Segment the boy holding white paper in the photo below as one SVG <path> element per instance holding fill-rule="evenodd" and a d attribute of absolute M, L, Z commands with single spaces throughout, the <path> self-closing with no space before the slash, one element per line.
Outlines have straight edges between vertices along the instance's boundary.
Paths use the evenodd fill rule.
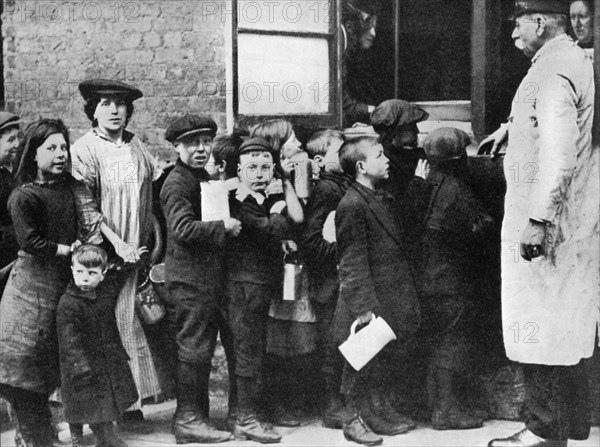
<path fill-rule="evenodd" d="M 340 163 L 344 172 L 355 179 L 338 205 L 335 220 L 340 283 L 340 293 L 334 321 L 335 339 L 339 344 L 346 340 L 354 320 L 361 325 L 369 323 L 375 316 L 382 317 L 392 329 L 397 338 L 386 346 L 365 366 L 357 372 L 348 362 L 344 367 L 341 390 L 346 400 L 346 410 L 343 419 L 343 430 L 345 438 L 364 445 L 379 445 L 383 439 L 375 434 L 396 435 L 414 428 L 414 423 L 408 418 L 398 414 L 383 396 L 390 393 L 394 386 L 390 372 L 394 370 L 419 326 L 419 309 L 414 282 L 405 254 L 404 233 L 394 208 L 393 198 L 387 193 L 377 190 L 376 185 L 389 176 L 389 162 L 376 137 L 360 137 L 346 142 L 340 149 Z"/>
<path fill-rule="evenodd" d="M 165 273 L 167 280 L 169 317 L 176 335 L 178 349 L 177 386 L 177 407 L 174 417 L 172 429 L 178 443 L 213 443 L 227 441 L 231 435 L 215 428 L 208 422 L 209 412 L 208 387 L 212 360 L 219 331 L 228 360 L 229 374 L 233 379 L 233 342 L 228 322 L 227 307 L 224 297 L 224 283 L 223 252 L 229 240 L 238 236 L 241 230 L 241 222 L 228 216 L 228 210 L 210 210 L 210 221 L 202 214 L 209 214 L 202 202 L 202 187 L 211 179 L 205 167 L 210 157 L 212 141 L 217 131 L 217 125 L 209 116 L 185 115 L 175 121 L 167 128 L 165 138 L 172 143 L 179 156 L 175 167 L 163 185 L 160 196 L 167 225 L 167 249 L 165 263 Z M 230 401 L 229 412 L 232 416 L 235 399 L 235 379 L 230 382 Z M 219 215 L 224 216 L 219 220 L 212 220 Z"/>

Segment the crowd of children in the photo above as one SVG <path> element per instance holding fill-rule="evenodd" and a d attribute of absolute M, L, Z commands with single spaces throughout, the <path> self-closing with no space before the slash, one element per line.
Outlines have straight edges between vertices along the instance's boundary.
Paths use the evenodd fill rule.
<path fill-rule="evenodd" d="M 378 445 L 384 440 L 378 435 L 397 435 L 416 428 L 411 409 L 424 405 L 434 429 L 461 429 L 481 427 L 485 415 L 465 409 L 453 391 L 471 352 L 463 329 L 470 321 L 472 259 L 491 221 L 470 186 L 466 162 L 467 135 L 453 128 L 431 132 L 422 149 L 417 148 L 417 124 L 427 113 L 398 100 L 378 107 L 373 120 L 382 126 L 383 140 L 375 134 L 350 138 L 335 130 L 322 130 L 311 136 L 304 151 L 289 121 L 275 120 L 257 125 L 247 134 L 220 135 L 215 121 L 204 115 L 187 114 L 172 121 L 164 135 L 179 157 L 160 189 L 160 204 L 167 233 L 165 264 L 167 321 L 176 349 L 176 407 L 171 429 L 177 443 L 219 443 L 235 438 L 275 444 L 282 438 L 273 425 L 294 426 L 301 424 L 292 401 L 303 394 L 292 365 L 306 365 L 306 353 L 317 358 L 312 364 L 321 383 L 319 407 L 324 427 L 343 430 L 344 437 L 361 444 Z M 21 139 L 21 159 L 8 205 L 20 250 L 1 300 L 0 317 L 4 329 L 0 343 L 0 393 L 10 401 L 17 415 L 23 446 L 51 446 L 48 395 L 59 386 L 73 446 L 80 446 L 83 424 L 89 424 L 100 446 L 124 446 L 112 424 L 141 397 L 114 311 L 124 286 L 146 249 L 136 247 L 128 263 L 114 264 L 115 252 L 98 247 L 102 235 L 115 245 L 122 241 L 107 225 L 100 206 L 85 184 L 72 177 L 68 130 L 59 120 L 41 120 L 28 126 Z M 358 372 L 344 359 L 338 349 L 356 321 L 361 328 L 377 316 L 384 319 L 397 337 Z M 224 346 L 229 371 L 228 430 L 216 429 L 209 415 L 209 376 L 218 336 Z M 305 269 L 308 280 L 296 301 L 283 301 L 284 255 Z M 429 402 L 398 403 L 395 393 L 406 386 L 408 375 L 428 385 Z M 119 114 L 119 97 L 133 94 L 123 83 L 99 82 Z M 307 198 L 297 190 L 300 175 L 319 177 L 304 183 L 312 187 Z M 77 165 L 78 175 L 84 180 L 96 171 L 89 166 Z M 216 191 L 226 195 L 219 203 L 207 197 Z M 206 170 L 211 159 L 219 169 Z M 102 99 L 94 107 L 112 106 Z"/>

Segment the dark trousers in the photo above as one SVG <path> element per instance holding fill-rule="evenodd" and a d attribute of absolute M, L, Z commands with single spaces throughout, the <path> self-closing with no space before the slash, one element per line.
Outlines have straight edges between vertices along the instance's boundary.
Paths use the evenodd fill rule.
<path fill-rule="evenodd" d="M 337 345 L 334 341 L 332 324 L 336 306 L 335 302 L 324 303 L 314 302 L 313 306 L 315 310 L 317 321 L 316 325 L 317 335 L 316 360 L 320 366 L 320 371 L 325 387 L 326 393 L 339 393 L 344 363 L 343 357 L 339 351 Z"/>
<path fill-rule="evenodd" d="M 201 291 L 192 285 L 180 282 L 168 283 L 168 306 L 169 320 L 177 341 L 178 355 L 178 361 L 193 364 L 210 364 L 216 347 L 217 336 L 220 335 L 228 360 L 233 357 L 233 336 L 229 325 L 228 306 L 223 300 L 222 293 L 215 291 Z"/>
<path fill-rule="evenodd" d="M 464 297 L 456 295 L 428 295 L 418 297 L 421 308 L 421 327 L 415 338 L 417 352 L 414 356 L 426 359 L 426 363 L 434 367 L 446 369 L 458 373 L 467 369 L 471 350 L 468 338 L 469 308 L 467 301 Z"/>
<path fill-rule="evenodd" d="M 203 293 L 196 288 L 189 284 L 178 282 L 168 284 L 168 317 L 171 336 L 175 338 L 177 343 L 177 356 L 178 362 L 193 365 L 197 370 L 200 376 L 196 385 L 200 394 L 200 410 L 208 418 L 208 392 L 211 363 L 215 351 L 217 339 L 219 335 L 226 355 L 230 380 L 230 396 L 236 397 L 236 383 L 234 379 L 235 369 L 235 358 L 233 336 L 229 322 L 228 307 L 222 293 L 212 292 Z M 230 399 L 229 412 L 233 407 Z"/>
<path fill-rule="evenodd" d="M 227 285 L 227 296 L 229 303 L 229 320 L 233 335 L 236 367 L 235 374 L 240 377 L 253 378 L 259 378 L 263 368 L 266 350 L 266 329 L 270 302 L 278 295 L 275 287 L 265 284 L 257 284 L 246 282 L 229 281 Z"/>
<path fill-rule="evenodd" d="M 588 438 L 590 433 L 590 413 L 588 383 L 588 379 L 583 361 L 574 366 L 523 365 L 525 376 L 525 402 L 524 411 L 525 421 L 528 429 L 541 438 L 555 440 L 584 440 Z"/>
<path fill-rule="evenodd" d="M 394 383 L 397 376 L 397 367 L 406 361 L 406 343 L 398 340 L 389 343 L 372 359 L 359 371 L 356 371 L 348 362 L 344 362 L 341 387 L 341 391 L 347 398 L 355 400 L 368 396 L 370 392 L 374 391 L 378 389 L 384 393 L 391 393 L 397 384 Z"/>

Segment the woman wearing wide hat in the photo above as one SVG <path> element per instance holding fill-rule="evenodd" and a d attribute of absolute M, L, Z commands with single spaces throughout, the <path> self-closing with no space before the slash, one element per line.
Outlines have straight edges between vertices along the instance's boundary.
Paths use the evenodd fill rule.
<path fill-rule="evenodd" d="M 144 95 L 139 89 L 119 81 L 102 79 L 94 79 L 81 82 L 78 88 L 85 101 L 84 111 L 92 123 L 92 129 L 73 144 L 71 149 L 73 162 L 73 175 L 88 185 L 96 198 L 108 226 L 126 244 L 120 244 L 118 240 L 112 242 L 119 256 L 125 259 L 133 255 L 136 248 L 146 245 L 152 230 L 152 180 L 161 175 L 154 159 L 139 139 L 125 129 L 133 113 L 133 102 Z M 121 291 L 116 308 L 117 321 L 123 342 L 130 358 L 130 366 L 137 386 L 140 399 L 124 416 L 121 426 L 136 431 L 148 432 L 152 429 L 144 423 L 141 408 L 141 399 L 157 395 L 160 391 L 157 375 L 145 334 L 135 311 L 134 304 L 136 292 L 137 272 L 133 272 Z"/>

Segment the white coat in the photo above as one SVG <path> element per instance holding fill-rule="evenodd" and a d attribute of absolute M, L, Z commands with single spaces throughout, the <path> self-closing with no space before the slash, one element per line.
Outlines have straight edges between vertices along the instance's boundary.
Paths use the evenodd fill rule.
<path fill-rule="evenodd" d="M 597 327 L 600 321 L 599 184 L 599 147 L 593 149 L 591 139 L 594 104 L 593 68 L 585 52 L 564 34 L 546 43 L 532 59 L 532 65 L 516 93 L 509 122 L 509 139 L 504 165 L 507 187 L 502 235 L 502 311 L 504 342 L 507 355 L 511 360 L 531 364 L 556 365 L 573 365 L 592 355 Z M 519 254 L 519 240 L 530 219 L 547 222 L 546 255 L 531 262 L 524 261 Z"/>

